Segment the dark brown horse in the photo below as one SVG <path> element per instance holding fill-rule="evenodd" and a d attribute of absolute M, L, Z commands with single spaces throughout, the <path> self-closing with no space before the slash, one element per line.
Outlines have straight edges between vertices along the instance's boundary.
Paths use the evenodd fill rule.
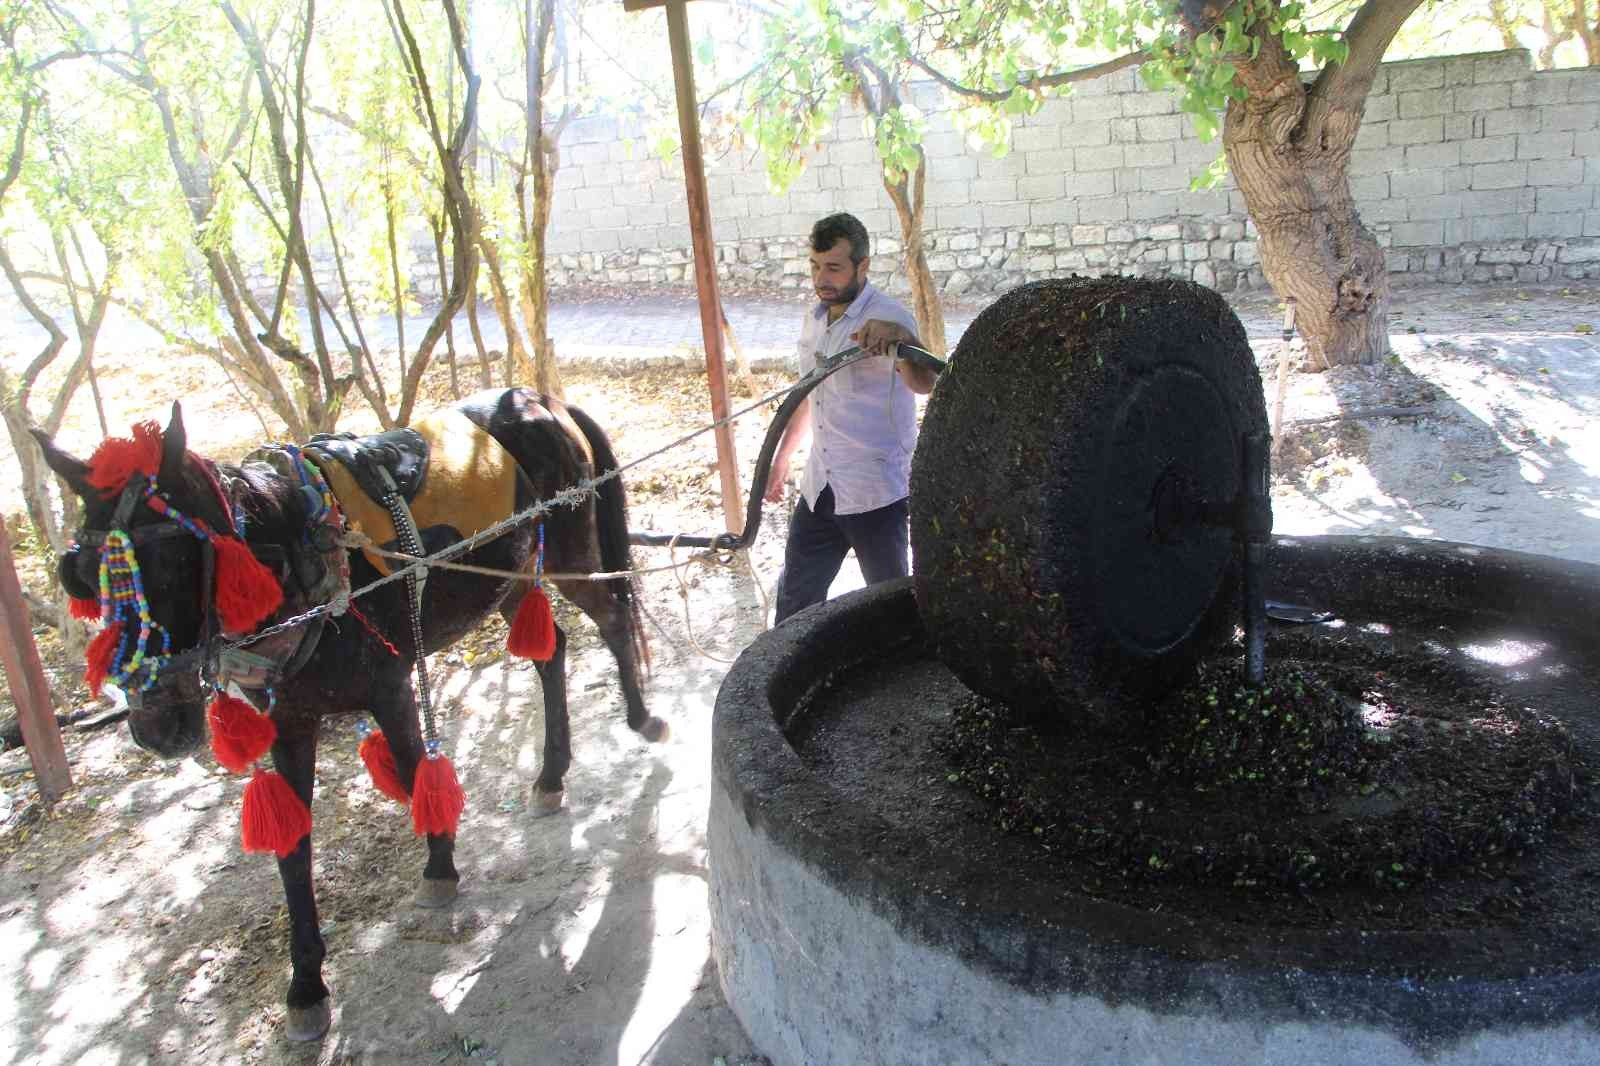
<path fill-rule="evenodd" d="M 153 425 L 143 431 L 153 450 L 159 447 L 159 471 L 131 472 L 126 484 L 106 484 L 106 473 L 61 451 L 45 436 L 39 438 L 48 464 L 83 499 L 84 523 L 76 546 L 60 559 L 59 579 L 72 597 L 95 599 L 103 567 L 99 544 L 130 545 L 148 614 L 172 657 L 125 683 L 131 733 L 138 744 L 163 756 L 182 756 L 202 741 L 217 651 L 239 636 L 218 623 L 214 547 L 192 530 L 241 531 L 252 556 L 267 566 L 282 590 L 283 604 L 263 625 L 309 612 L 323 604 L 326 573 L 317 559 L 315 504 L 297 480 L 268 463 L 222 464 L 189 453 L 178 405 L 157 447 Z M 309 810 L 320 719 L 329 714 L 372 713 L 392 752 L 399 782 L 409 794 L 425 746 L 412 675 L 416 655 L 406 581 L 393 581 L 356 600 L 352 613 L 295 626 L 290 641 L 271 691 L 244 689 L 253 704 L 268 711 L 277 731 L 269 752 L 274 766 Z M 515 509 L 519 512 L 592 476 L 615 469 L 616 461 L 603 432 L 583 412 L 524 389 L 478 393 L 455 408 L 515 458 Z M 325 952 L 312 885 L 310 833 L 278 861 L 290 915 L 292 974 L 287 993 L 289 1037 L 302 1040 L 319 1038 L 331 1021 L 329 992 L 320 972 Z M 624 571 L 630 568 L 624 492 L 614 477 L 575 504 L 557 507 L 541 516 L 547 569 L 568 574 Z M 667 723 L 648 714 L 639 688 L 644 635 L 629 579 L 588 582 L 556 579 L 558 589 L 593 619 L 617 661 L 629 726 L 651 741 L 665 737 Z M 494 608 L 511 620 L 530 585 L 502 577 L 434 570 L 425 583 L 420 614 L 424 652 L 439 651 L 472 630 Z M 540 806 L 559 807 L 571 757 L 564 670 L 566 635 L 557 626 L 554 655 L 538 665 L 544 696 L 545 746 L 536 786 Z M 464 552 L 453 561 L 523 573 L 532 568 L 537 522 L 523 522 Z M 424 906 L 443 906 L 455 897 L 459 876 L 453 862 L 453 836 L 428 834 L 428 856 L 416 900 Z M 349 551 L 349 584 L 358 590 L 380 576 L 362 552 Z M 422 543 L 432 552 L 460 536 L 425 529 Z"/>

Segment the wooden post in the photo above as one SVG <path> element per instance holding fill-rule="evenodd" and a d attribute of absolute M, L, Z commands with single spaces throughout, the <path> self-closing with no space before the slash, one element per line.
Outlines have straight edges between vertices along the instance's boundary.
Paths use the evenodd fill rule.
<path fill-rule="evenodd" d="M 51 805 L 73 786 L 63 744 L 50 702 L 49 689 L 32 635 L 31 622 L 22 594 L 4 521 L 0 521 L 0 624 L 0 656 L 16 708 L 23 737 L 44 803 Z"/>
<path fill-rule="evenodd" d="M 720 421 L 729 415 L 728 393 L 715 256 L 699 129 L 685 6 L 686 0 L 624 0 L 625 10 L 634 11 L 663 5 L 666 10 L 687 193 L 689 224 L 713 418 Z M 742 533 L 744 517 L 732 425 L 723 425 L 714 431 L 726 528 L 733 534 Z"/>

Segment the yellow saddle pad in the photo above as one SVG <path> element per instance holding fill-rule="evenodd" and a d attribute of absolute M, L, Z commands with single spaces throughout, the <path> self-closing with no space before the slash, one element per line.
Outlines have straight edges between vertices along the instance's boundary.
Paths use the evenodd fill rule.
<path fill-rule="evenodd" d="M 515 505 L 517 466 L 515 460 L 498 442 L 459 411 L 447 408 L 430 414 L 410 426 L 428 442 L 428 461 L 422 483 L 408 504 L 419 532 L 448 526 L 462 540 L 512 515 Z M 375 543 L 394 551 L 398 540 L 391 516 L 381 502 L 370 497 L 342 463 L 312 446 L 305 447 L 323 473 L 346 516 L 348 527 L 369 537 Z M 363 548 L 364 555 L 382 574 L 390 574 L 394 562 Z"/>

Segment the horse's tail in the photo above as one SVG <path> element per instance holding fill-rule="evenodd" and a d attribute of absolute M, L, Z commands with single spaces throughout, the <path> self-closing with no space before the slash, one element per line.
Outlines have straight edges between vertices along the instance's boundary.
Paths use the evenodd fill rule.
<path fill-rule="evenodd" d="M 621 477 L 611 477 L 598 486 L 596 508 L 599 544 L 603 569 L 609 572 L 628 571 L 633 568 L 627 521 L 626 491 Z M 635 580 L 630 575 L 608 581 L 613 593 L 627 610 L 631 640 L 637 660 L 646 676 L 650 669 L 650 652 Z M 594 456 L 595 476 L 599 477 L 616 470 L 618 463 L 606 434 L 594 420 L 578 407 L 569 404 L 566 409 L 585 437 Z"/>

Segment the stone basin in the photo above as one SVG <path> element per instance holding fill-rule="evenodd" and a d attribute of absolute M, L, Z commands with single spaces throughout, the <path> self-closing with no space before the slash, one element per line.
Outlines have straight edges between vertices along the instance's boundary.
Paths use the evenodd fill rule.
<path fill-rule="evenodd" d="M 1409 928 L 1399 915 L 1372 926 L 1294 920 L 1250 921 L 1248 904 L 1221 914 L 1171 899 L 1142 903 L 1135 892 L 1087 893 L 1023 860 L 939 780 L 927 755 L 929 736 L 966 689 L 929 651 L 909 580 L 873 587 L 799 614 L 747 648 L 722 685 L 715 710 L 710 835 L 713 947 L 727 999 L 754 1041 L 776 1065 L 896 1063 L 1431 1064 L 1600 1064 L 1600 916 L 1593 907 L 1551 925 L 1535 899 L 1526 911 L 1447 927 Z M 1320 641 L 1410 642 L 1562 723 L 1582 764 L 1600 767 L 1600 567 L 1467 545 L 1393 538 L 1276 538 L 1269 556 L 1268 597 L 1335 613 L 1334 621 L 1299 627 Z M 1600 878 L 1594 803 L 1582 801 L 1538 861 L 1564 870 L 1573 892 Z M 1529 871 L 1530 894 L 1545 875 Z M 1408 895 L 1380 897 L 1404 908 Z"/>

